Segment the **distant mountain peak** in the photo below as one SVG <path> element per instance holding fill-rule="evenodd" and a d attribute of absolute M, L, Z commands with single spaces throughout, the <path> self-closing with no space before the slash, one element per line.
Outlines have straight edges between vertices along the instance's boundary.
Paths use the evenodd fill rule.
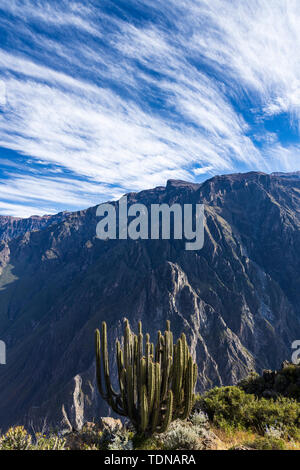
<path fill-rule="evenodd" d="M 169 179 L 166 184 L 166 188 L 167 190 L 171 189 L 188 188 L 194 189 L 198 189 L 201 184 L 197 183 L 190 182 L 181 180 Z"/>

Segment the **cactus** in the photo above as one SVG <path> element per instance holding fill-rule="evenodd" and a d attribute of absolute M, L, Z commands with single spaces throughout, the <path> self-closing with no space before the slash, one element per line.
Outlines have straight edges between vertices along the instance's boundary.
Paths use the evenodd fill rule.
<path fill-rule="evenodd" d="M 111 383 L 109 365 L 109 359 L 107 345 L 107 330 L 106 323 L 102 322 L 102 335 L 98 329 L 95 332 L 96 360 L 96 369 L 98 389 L 102 397 L 118 415 L 129 417 L 137 432 L 149 435 L 156 432 L 165 432 L 171 421 L 178 418 L 185 419 L 190 415 L 195 399 L 194 392 L 197 380 L 197 365 L 193 360 L 188 347 L 185 335 L 183 333 L 174 346 L 171 328 L 168 320 L 165 333 L 158 332 L 156 346 L 150 342 L 150 336 L 147 332 L 145 339 L 145 346 L 141 322 L 139 322 L 137 336 L 132 332 L 128 321 L 126 318 L 124 329 L 123 347 L 118 339 L 116 343 L 116 355 L 119 384 L 119 392 L 115 391 Z"/>

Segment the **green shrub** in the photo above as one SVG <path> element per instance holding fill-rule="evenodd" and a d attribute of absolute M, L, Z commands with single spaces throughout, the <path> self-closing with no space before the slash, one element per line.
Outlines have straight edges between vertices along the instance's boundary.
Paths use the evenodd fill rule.
<path fill-rule="evenodd" d="M 108 446 L 108 450 L 133 450 L 133 442 L 131 438 L 133 434 L 127 431 L 122 431 L 124 432 L 118 431 L 113 437 L 109 445 Z"/>
<path fill-rule="evenodd" d="M 0 437 L 0 450 L 64 450 L 66 442 L 64 438 L 60 437 L 57 435 L 52 434 L 48 436 L 38 433 L 33 437 L 27 432 L 23 426 L 17 426 L 9 429 L 4 435 Z"/>
<path fill-rule="evenodd" d="M 249 443 L 245 443 L 245 445 L 253 449 L 258 450 L 286 450 L 287 448 L 285 443 L 282 439 L 273 437 L 257 437 L 253 442 Z"/>
<path fill-rule="evenodd" d="M 26 450 L 30 448 L 32 440 L 31 436 L 26 431 L 22 425 L 17 427 L 13 427 L 8 430 L 5 435 L 1 436 L 0 441 L 0 450 Z"/>
<path fill-rule="evenodd" d="M 262 396 L 266 386 L 265 383 L 264 378 L 260 376 L 256 373 L 255 372 L 251 372 L 249 376 L 239 382 L 238 386 L 242 389 L 247 393 L 252 394 L 254 394 L 258 396 Z"/>
<path fill-rule="evenodd" d="M 145 437 L 145 435 L 141 434 L 136 434 L 132 437 L 133 447 L 136 450 L 158 450 L 163 448 L 163 446 L 162 442 L 158 439 L 157 435 L 156 435 L 149 437 Z"/>
<path fill-rule="evenodd" d="M 202 411 L 194 412 L 190 419 L 191 423 L 195 426 L 199 427 L 208 428 L 209 426 L 209 422 L 207 414 Z"/>
<path fill-rule="evenodd" d="M 200 400 L 199 404 L 203 410 L 207 413 L 210 420 L 217 426 L 223 428 L 230 428 L 243 430 L 250 429 L 263 435 L 268 427 L 281 428 L 284 434 L 287 436 L 299 439 L 300 435 L 300 404 L 294 400 L 281 397 L 276 400 L 261 398 L 259 399 L 251 394 L 247 394 L 239 388 L 235 386 L 231 387 L 215 388 L 205 394 Z"/>
<path fill-rule="evenodd" d="M 262 376 L 260 376 L 253 372 L 246 378 L 241 381 L 238 385 L 241 388 L 247 393 L 252 393 L 259 397 L 274 398 L 278 396 L 284 396 L 288 398 L 292 398 L 300 402 L 300 365 L 291 364 L 287 362 L 284 362 L 281 369 L 277 371 L 271 371 L 267 370 L 263 371 Z"/>
<path fill-rule="evenodd" d="M 36 434 L 35 437 L 35 442 L 33 446 L 32 445 L 31 450 L 65 450 L 66 442 L 65 438 L 58 436 L 60 435 L 51 434 L 47 436 L 45 435 L 40 434 Z"/>

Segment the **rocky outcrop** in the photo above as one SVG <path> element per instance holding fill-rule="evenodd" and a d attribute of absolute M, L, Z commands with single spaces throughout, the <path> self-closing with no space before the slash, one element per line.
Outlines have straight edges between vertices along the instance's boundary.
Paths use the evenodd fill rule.
<path fill-rule="evenodd" d="M 72 428 L 101 415 L 109 416 L 109 410 L 100 398 L 95 386 L 93 332 L 103 319 L 108 323 L 110 350 L 112 354 L 116 337 L 121 335 L 123 318 L 127 317 L 134 329 L 142 319 L 144 329 L 154 337 L 158 329 L 163 329 L 166 318 L 170 320 L 175 337 L 185 332 L 199 367 L 198 392 L 216 385 L 236 384 L 252 370 L 277 369 L 282 361 L 291 357 L 293 341 L 300 339 L 300 179 L 257 173 L 216 176 L 200 185 L 171 181 L 166 186 L 128 196 L 129 202 L 156 203 L 204 203 L 206 216 L 204 248 L 198 252 L 187 252 L 182 240 L 117 240 L 103 241 L 96 239 L 96 207 L 70 214 L 64 219 L 36 231 L 30 231 L 10 240 L 3 241 L 0 250 L 0 337 L 7 344 L 7 365 L 0 368 L 0 417 L 2 430 L 8 425 L 46 418 L 55 425 L 64 419 L 62 405 Z"/>
<path fill-rule="evenodd" d="M 116 419 L 109 417 L 101 417 L 99 421 L 99 428 L 101 431 L 105 431 L 106 430 L 110 432 L 111 433 L 117 432 L 123 428 L 123 427 L 122 423 L 120 419 Z"/>

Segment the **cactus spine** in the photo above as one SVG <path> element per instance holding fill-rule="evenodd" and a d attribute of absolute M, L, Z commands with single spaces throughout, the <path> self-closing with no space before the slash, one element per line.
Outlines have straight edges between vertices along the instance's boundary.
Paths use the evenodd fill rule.
<path fill-rule="evenodd" d="M 156 432 L 164 432 L 168 427 L 171 421 L 178 418 L 186 419 L 191 412 L 195 398 L 194 391 L 197 380 L 197 365 L 193 362 L 184 333 L 174 346 L 173 337 L 170 327 L 171 322 L 167 321 L 166 330 L 163 335 L 159 330 L 156 346 L 150 342 L 150 334 L 145 334 L 145 352 L 144 348 L 144 339 L 141 321 L 138 325 L 138 334 L 136 335 L 131 331 L 129 321 L 125 319 L 123 347 L 118 339 L 116 343 L 116 355 L 119 384 L 119 393 L 115 391 L 112 386 L 110 377 L 106 322 L 102 322 L 102 332 L 96 329 L 95 336 L 97 384 L 101 396 L 111 407 L 117 413 L 123 416 L 128 416 L 138 432 L 149 434 Z"/>

